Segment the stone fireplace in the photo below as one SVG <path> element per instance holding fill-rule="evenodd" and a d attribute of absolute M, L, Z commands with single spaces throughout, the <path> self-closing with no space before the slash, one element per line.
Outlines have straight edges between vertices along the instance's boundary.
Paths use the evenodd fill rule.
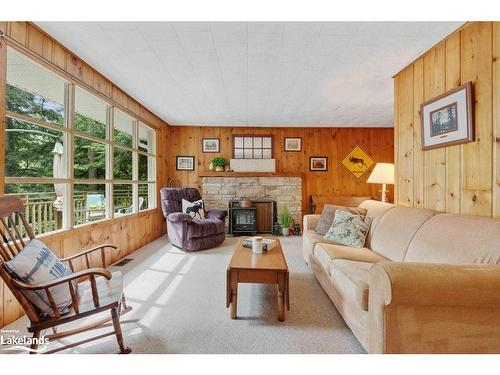
<path fill-rule="evenodd" d="M 230 200 L 245 197 L 252 199 L 267 199 L 276 201 L 278 214 L 286 204 L 295 222 L 301 224 L 302 208 L 302 177 L 298 176 L 259 176 L 256 172 L 256 176 L 240 176 L 231 174 L 227 176 L 200 176 L 200 186 L 203 198 L 208 209 L 217 208 L 228 210 Z M 228 221 L 226 221 L 226 227 L 228 227 Z"/>

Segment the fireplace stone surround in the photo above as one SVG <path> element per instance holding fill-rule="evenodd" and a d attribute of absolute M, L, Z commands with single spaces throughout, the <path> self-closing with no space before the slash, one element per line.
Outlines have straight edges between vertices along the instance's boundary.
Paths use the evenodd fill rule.
<path fill-rule="evenodd" d="M 277 201 L 278 214 L 286 204 L 295 222 L 301 224 L 302 210 L 302 177 L 298 176 L 259 176 L 240 176 L 236 175 L 220 176 L 200 176 L 200 185 L 202 196 L 207 209 L 217 208 L 228 210 L 230 200 L 245 197 L 251 199 L 267 199 Z M 226 228 L 228 228 L 229 223 L 226 217 Z"/>

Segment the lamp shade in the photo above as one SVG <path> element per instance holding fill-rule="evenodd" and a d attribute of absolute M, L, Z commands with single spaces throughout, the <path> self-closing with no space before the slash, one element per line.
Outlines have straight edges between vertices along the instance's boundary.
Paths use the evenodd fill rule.
<path fill-rule="evenodd" d="M 367 180 L 367 183 L 386 184 L 394 184 L 394 164 L 390 163 L 377 163 L 374 168 L 371 174 Z"/>

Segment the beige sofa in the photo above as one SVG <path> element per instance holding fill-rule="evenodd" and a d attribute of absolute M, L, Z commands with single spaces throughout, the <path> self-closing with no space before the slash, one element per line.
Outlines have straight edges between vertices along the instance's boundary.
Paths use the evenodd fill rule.
<path fill-rule="evenodd" d="M 425 209 L 401 207 L 368 199 L 360 205 L 374 219 L 364 249 L 352 248 L 335 244 L 325 240 L 313 231 L 321 215 L 304 215 L 303 255 L 306 261 L 346 322 L 366 350 L 371 353 L 500 353 L 500 221 L 481 217 L 447 214 Z"/>

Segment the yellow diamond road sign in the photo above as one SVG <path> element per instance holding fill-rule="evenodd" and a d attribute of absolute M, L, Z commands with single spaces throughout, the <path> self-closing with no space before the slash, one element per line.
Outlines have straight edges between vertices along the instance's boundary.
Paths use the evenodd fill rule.
<path fill-rule="evenodd" d="M 372 165 L 375 162 L 357 145 L 346 157 L 342 162 L 342 163 L 356 178 L 360 178 Z"/>

